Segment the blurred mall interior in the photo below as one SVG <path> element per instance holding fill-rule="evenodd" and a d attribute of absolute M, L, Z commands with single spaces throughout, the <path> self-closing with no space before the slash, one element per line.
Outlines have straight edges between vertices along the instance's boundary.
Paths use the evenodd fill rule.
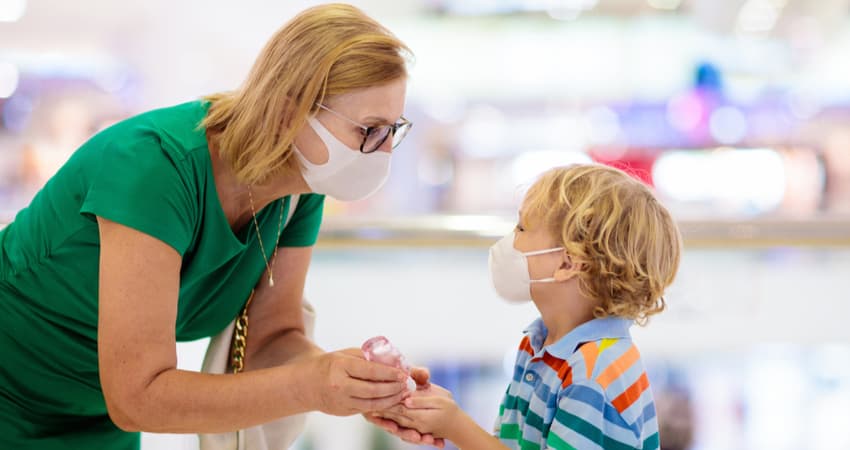
<path fill-rule="evenodd" d="M 664 450 L 850 449 L 850 330 L 847 326 L 850 250 L 850 0 L 351 0 L 394 32 L 414 50 L 405 116 L 416 124 L 394 155 L 391 179 L 377 195 L 356 203 L 329 202 L 305 293 L 318 312 L 317 341 L 326 349 L 354 347 L 373 335 L 388 335 L 415 364 L 430 367 L 435 381 L 451 389 L 461 404 L 487 429 L 495 420 L 522 330 L 537 315 L 532 305 L 507 305 L 490 288 L 487 247 L 513 227 L 523 190 L 545 168 L 569 163 L 594 161 L 625 168 L 652 186 L 678 220 L 686 242 L 681 271 L 667 297 L 668 310 L 633 332 L 648 365 L 658 404 Z M 0 0 L 0 224 L 9 222 L 84 140 L 107 125 L 148 109 L 172 105 L 239 86 L 266 38 L 311 1 L 152 0 L 133 2 L 102 0 Z M 297 449 L 413 449 L 361 419 L 311 415 Z M 143 450 L 198 448 L 195 436 L 144 434 Z M 180 343 L 180 367 L 199 369 L 206 341 Z"/>

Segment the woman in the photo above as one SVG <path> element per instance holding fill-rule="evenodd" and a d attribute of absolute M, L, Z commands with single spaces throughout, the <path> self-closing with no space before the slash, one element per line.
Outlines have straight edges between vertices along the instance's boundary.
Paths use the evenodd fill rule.
<path fill-rule="evenodd" d="M 138 449 L 140 432 L 209 433 L 232 431 L 309 410 L 344 415 L 381 410 L 399 402 L 405 390 L 404 373 L 364 360 L 357 349 L 325 353 L 305 337 L 300 307 L 305 279 L 321 219 L 324 194 L 346 201 L 362 198 L 377 190 L 388 176 L 390 153 L 411 126 L 402 116 L 405 94 L 407 48 L 392 34 L 357 9 L 342 4 L 308 8 L 279 30 L 262 52 L 241 89 L 130 118 L 98 134 L 82 146 L 25 209 L 0 234 L 0 426 L 0 448 Z M 175 342 L 214 335 L 231 321 L 253 294 L 246 371 L 238 375 L 214 375 L 176 370 Z M 284 230 L 282 225 L 290 207 L 296 209 Z M 302 194 L 297 204 L 289 204 L 293 194 Z M 406 439 L 423 439 L 409 429 Z"/>

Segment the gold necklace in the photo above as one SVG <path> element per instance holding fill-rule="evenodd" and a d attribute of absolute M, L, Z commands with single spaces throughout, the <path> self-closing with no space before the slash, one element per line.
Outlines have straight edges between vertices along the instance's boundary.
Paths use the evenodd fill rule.
<path fill-rule="evenodd" d="M 283 211 L 283 198 L 280 199 L 280 214 L 277 233 L 277 237 L 274 244 L 273 254 L 271 260 L 267 258 L 257 219 L 251 187 L 249 185 L 248 189 L 249 199 L 253 221 L 257 235 L 259 244 L 263 258 L 265 262 L 269 279 L 269 286 L 273 288 L 274 284 L 273 273 L 271 267 L 275 260 L 278 248 L 278 243 L 282 231 Z"/>

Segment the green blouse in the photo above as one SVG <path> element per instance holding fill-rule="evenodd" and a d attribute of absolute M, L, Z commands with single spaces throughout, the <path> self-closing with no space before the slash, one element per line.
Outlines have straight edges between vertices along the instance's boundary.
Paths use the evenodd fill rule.
<path fill-rule="evenodd" d="M 208 102 L 197 101 L 140 114 L 104 130 L 84 144 L 4 230 L 0 231 L 0 385 L 0 448 L 86 448 L 133 449 L 139 446 L 139 433 L 124 433 L 109 421 L 99 381 L 97 353 L 99 241 L 97 215 L 151 235 L 172 247 L 183 256 L 175 333 L 180 342 L 218 334 L 235 316 L 266 267 L 252 222 L 234 234 L 225 216 L 216 191 L 205 131 L 199 124 L 207 112 Z M 289 247 L 313 246 L 317 238 L 325 198 L 319 194 L 303 194 L 277 245 Z M 257 212 L 260 232 L 270 259 L 281 207 L 287 215 L 290 197 L 285 197 Z"/>

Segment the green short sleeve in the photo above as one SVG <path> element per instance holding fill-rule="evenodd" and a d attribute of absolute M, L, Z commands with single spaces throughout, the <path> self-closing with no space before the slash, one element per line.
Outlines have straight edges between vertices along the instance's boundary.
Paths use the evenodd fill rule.
<path fill-rule="evenodd" d="M 278 242 L 278 247 L 309 247 L 316 243 L 322 219 L 324 200 L 324 195 L 314 194 L 305 194 L 300 196 L 298 203 L 292 217 L 287 225 Z"/>
<path fill-rule="evenodd" d="M 103 151 L 100 170 L 96 172 L 80 209 L 81 214 L 99 216 L 137 230 L 160 240 L 172 247 L 182 256 L 189 247 L 193 237 L 197 213 L 197 201 L 191 200 L 196 195 L 194 185 L 187 181 L 183 161 L 167 151 L 154 136 L 114 136 L 112 143 Z"/>

